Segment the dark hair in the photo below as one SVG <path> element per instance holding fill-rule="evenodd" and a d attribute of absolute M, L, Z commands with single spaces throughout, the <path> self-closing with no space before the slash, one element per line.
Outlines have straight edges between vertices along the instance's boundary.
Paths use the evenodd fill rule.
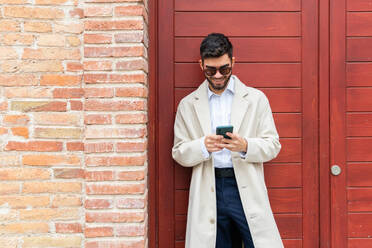
<path fill-rule="evenodd" d="M 233 50 L 232 44 L 231 43 L 228 38 L 224 34 L 218 33 L 212 33 L 205 37 L 200 46 L 200 55 L 202 59 L 203 62 L 205 58 L 214 58 L 222 56 L 227 53 L 230 59 L 232 58 Z"/>

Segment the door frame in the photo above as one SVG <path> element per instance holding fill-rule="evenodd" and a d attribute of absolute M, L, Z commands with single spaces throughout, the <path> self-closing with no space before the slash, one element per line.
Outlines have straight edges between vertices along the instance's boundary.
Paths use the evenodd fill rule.
<path fill-rule="evenodd" d="M 316 59 L 318 66 L 317 70 L 318 89 L 314 89 L 313 94 L 318 94 L 318 103 L 316 107 L 318 110 L 318 127 L 314 127 L 315 133 L 319 138 L 314 139 L 309 143 L 318 147 L 318 154 L 316 159 L 319 163 L 317 187 L 319 191 L 318 203 L 313 204 L 315 209 L 323 211 L 306 213 L 318 219 L 318 226 L 314 227 L 318 230 L 314 235 L 320 237 L 311 244 L 319 243 L 319 247 L 330 248 L 331 244 L 331 203 L 330 154 L 330 79 L 330 19 L 331 4 L 330 0 L 317 0 L 317 4 L 311 8 L 318 8 L 318 16 L 317 21 L 308 17 L 309 25 L 314 25 L 314 20 L 318 28 L 318 33 L 308 39 L 318 39 L 318 55 Z M 158 138 L 159 136 L 159 92 L 161 88 L 159 77 L 158 65 L 160 56 L 158 53 L 160 43 L 159 40 L 159 21 L 158 16 L 161 14 L 166 14 L 166 6 L 159 7 L 159 0 L 148 0 L 149 20 L 149 69 L 148 86 L 149 90 L 148 109 L 148 158 L 149 162 L 148 167 L 148 242 L 150 248 L 154 248 L 159 247 L 159 208 L 159 166 L 159 151 L 160 147 Z M 307 0 L 302 0 L 302 6 L 310 6 L 312 2 L 306 3 Z M 166 218 L 163 222 L 170 222 Z M 333 0 L 333 6 L 337 5 Z M 172 20 L 173 14 L 169 14 Z M 303 246 L 306 248 L 309 244 Z M 315 199 L 307 199 L 310 201 Z"/>

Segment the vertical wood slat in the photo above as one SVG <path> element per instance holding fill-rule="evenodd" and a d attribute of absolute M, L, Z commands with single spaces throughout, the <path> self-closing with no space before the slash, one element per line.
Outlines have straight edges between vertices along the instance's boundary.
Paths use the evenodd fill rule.
<path fill-rule="evenodd" d="M 345 95 L 346 79 L 345 66 L 346 56 L 345 52 L 346 48 L 346 33 L 345 29 L 346 21 L 346 0 L 330 0 L 330 58 L 332 58 L 330 65 L 330 143 L 330 165 L 340 165 L 343 172 L 337 176 L 331 176 L 331 205 L 331 247 L 346 248 L 348 244 L 347 239 L 348 230 L 347 226 L 346 185 L 346 158 L 345 121 L 346 99 Z"/>

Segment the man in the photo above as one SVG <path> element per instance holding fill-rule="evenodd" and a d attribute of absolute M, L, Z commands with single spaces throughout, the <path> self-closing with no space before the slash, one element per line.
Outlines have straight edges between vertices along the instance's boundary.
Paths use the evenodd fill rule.
<path fill-rule="evenodd" d="M 264 180 L 263 163 L 276 157 L 281 148 L 268 99 L 261 91 L 245 86 L 232 72 L 235 59 L 232 55 L 233 49 L 229 39 L 222 34 L 212 33 L 203 40 L 200 47 L 201 60 L 200 66 L 206 78 L 199 88 L 181 100 L 177 112 L 174 127 L 174 146 L 172 150 L 172 156 L 181 165 L 187 167 L 193 167 L 189 198 L 186 237 L 186 248 L 235 248 L 241 237 L 245 248 L 282 248 L 283 246 L 271 209 Z M 216 126 L 232 125 L 234 129 L 233 133 L 226 133 L 231 139 L 225 138 L 221 135 L 216 135 Z"/>

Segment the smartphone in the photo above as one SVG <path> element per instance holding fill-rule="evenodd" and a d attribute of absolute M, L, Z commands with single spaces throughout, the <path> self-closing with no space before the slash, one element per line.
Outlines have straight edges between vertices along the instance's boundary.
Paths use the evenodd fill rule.
<path fill-rule="evenodd" d="M 223 138 L 231 139 L 231 137 L 227 136 L 226 133 L 228 132 L 233 133 L 233 126 L 229 125 L 225 125 L 227 126 L 217 126 L 216 129 L 216 134 L 218 135 L 222 135 L 225 137 Z"/>

